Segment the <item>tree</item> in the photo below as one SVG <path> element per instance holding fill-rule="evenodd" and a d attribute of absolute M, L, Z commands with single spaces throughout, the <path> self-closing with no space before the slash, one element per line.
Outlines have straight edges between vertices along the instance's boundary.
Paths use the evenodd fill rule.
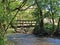
<path fill-rule="evenodd" d="M 12 1 L 12 0 L 0 0 L 0 45 L 6 45 L 4 44 L 4 38 L 8 28 L 9 28 L 9 26 L 13 22 L 14 19 L 20 10 L 21 11 L 21 9 L 26 4 L 27 0 L 23 0 L 22 2 L 20 2 L 20 5 L 18 4 L 19 3 L 19 1 L 18 2 L 16 0 L 15 1 Z M 12 4 L 12 2 L 15 4 L 12 7 L 11 4 Z M 19 5 L 18 7 L 17 5 Z M 16 4 L 17 3 L 17 5 Z"/>
<path fill-rule="evenodd" d="M 41 31 L 41 30 L 44 30 L 44 22 L 43 21 L 45 17 L 52 19 L 52 30 L 51 34 L 54 34 L 55 30 L 55 20 L 54 22 L 55 18 L 59 17 L 58 16 L 57 12 L 59 11 L 58 5 L 59 7 L 58 2 L 58 0 L 35 0 L 35 1 L 37 5 L 37 7 L 35 11 L 36 16 L 34 17 L 38 17 L 37 18 L 39 22 L 40 23 L 38 27 L 40 27 L 39 31 L 37 33 Z M 44 15 L 42 11 L 44 10 Z M 37 16 L 37 14 L 38 14 L 38 15 Z M 42 31 L 42 32 L 43 32 L 44 31 Z"/>
<path fill-rule="evenodd" d="M 54 20 L 59 17 L 59 14 L 56 12 L 59 12 L 59 9 L 58 0 L 50 0 L 50 3 L 48 4 L 50 8 L 49 11 L 51 16 L 52 22 L 52 31 L 51 35 L 54 34 L 55 30 L 55 21 Z"/>
<path fill-rule="evenodd" d="M 37 34 L 43 33 L 44 34 L 45 33 L 44 28 L 44 21 L 43 23 L 44 17 L 44 13 L 46 13 L 42 11 L 45 11 L 46 7 L 46 3 L 47 4 L 45 0 L 44 1 L 42 0 L 35 0 L 36 6 L 37 4 L 37 9 L 35 10 L 38 10 L 34 13 L 38 15 L 36 15 L 37 17 L 38 22 L 39 20 L 39 26 L 37 27 L 39 27 L 37 31 L 38 31 Z"/>

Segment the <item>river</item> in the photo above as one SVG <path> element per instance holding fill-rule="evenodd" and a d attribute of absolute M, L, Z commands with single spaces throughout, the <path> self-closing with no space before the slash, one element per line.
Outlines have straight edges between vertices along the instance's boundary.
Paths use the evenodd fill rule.
<path fill-rule="evenodd" d="M 36 37 L 35 35 L 31 34 L 9 34 L 11 35 L 7 35 L 7 37 L 8 41 L 14 43 L 14 45 L 60 45 L 60 39 L 53 38 L 45 37 Z"/>

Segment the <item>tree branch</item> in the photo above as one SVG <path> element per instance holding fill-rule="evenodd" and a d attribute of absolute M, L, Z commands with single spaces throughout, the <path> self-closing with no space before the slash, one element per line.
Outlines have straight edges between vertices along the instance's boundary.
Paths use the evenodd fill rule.
<path fill-rule="evenodd" d="M 18 10 L 19 10 L 26 4 L 27 0 L 25 0 L 21 3 L 23 4 L 18 7 L 14 9 L 13 10 L 13 11 Z"/>
<path fill-rule="evenodd" d="M 30 8 L 28 7 L 34 6 L 36 3 L 33 4 L 24 9 L 21 9 L 21 11 L 25 11 L 26 10 Z"/>
<path fill-rule="evenodd" d="M 6 29 L 5 30 L 4 35 L 6 33 L 9 26 L 16 16 L 18 14 L 19 10 L 18 10 L 14 16 L 9 23 Z"/>
<path fill-rule="evenodd" d="M 25 1 L 28 1 L 26 0 L 23 2 L 24 4 L 22 6 L 19 6 L 18 10 L 17 11 L 16 13 L 9 23 L 6 29 L 5 30 L 4 34 L 7 32 L 7 29 L 8 29 L 9 25 L 10 25 L 20 10 L 26 3 Z M 25 3 L 24 2 L 25 2 Z"/>
<path fill-rule="evenodd" d="M 32 6 L 36 5 L 36 3 L 35 3 L 33 4 L 32 4 L 26 8 L 25 9 L 21 9 L 21 11 L 24 11 L 28 9 Z M 37 3 L 39 3 L 38 1 Z"/>

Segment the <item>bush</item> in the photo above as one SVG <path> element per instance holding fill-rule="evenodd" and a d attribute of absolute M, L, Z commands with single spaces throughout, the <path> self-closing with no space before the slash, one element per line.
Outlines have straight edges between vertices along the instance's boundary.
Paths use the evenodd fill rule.
<path fill-rule="evenodd" d="M 54 33 L 52 32 L 56 31 L 56 27 L 58 26 L 54 25 L 54 30 L 52 30 L 52 24 L 46 23 L 44 27 L 46 32 L 49 34 Z"/>

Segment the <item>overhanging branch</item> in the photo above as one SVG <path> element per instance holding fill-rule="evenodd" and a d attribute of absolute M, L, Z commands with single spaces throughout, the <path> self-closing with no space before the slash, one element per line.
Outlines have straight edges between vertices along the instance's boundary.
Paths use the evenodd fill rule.
<path fill-rule="evenodd" d="M 26 4 L 27 0 L 25 0 L 21 3 L 23 4 L 18 7 L 14 9 L 13 10 L 13 11 L 18 10 L 19 10 Z"/>
<path fill-rule="evenodd" d="M 21 9 L 21 11 L 24 11 L 30 8 L 30 7 L 35 5 L 36 3 L 33 4 L 24 9 Z"/>
<path fill-rule="evenodd" d="M 5 29 L 4 35 L 6 33 L 9 26 L 14 19 L 22 7 L 27 3 L 25 1 L 27 1 L 27 0 L 23 1 L 24 4 L 22 6 L 19 6 L 19 8 L 17 10 L 16 14 L 14 16 L 11 20 L 7 26 L 7 28 Z M 24 2 L 25 2 L 25 3 Z"/>

